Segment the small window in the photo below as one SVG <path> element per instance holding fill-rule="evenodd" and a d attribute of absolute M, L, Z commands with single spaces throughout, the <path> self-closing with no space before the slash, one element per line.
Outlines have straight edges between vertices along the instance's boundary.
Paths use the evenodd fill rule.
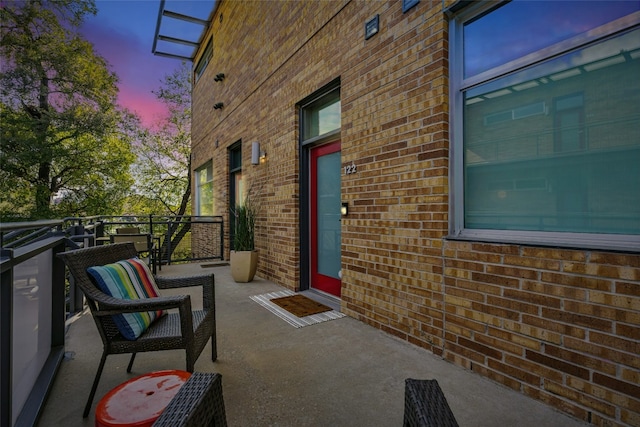
<path fill-rule="evenodd" d="M 196 194 L 195 207 L 196 215 L 201 216 L 208 216 L 213 215 L 214 211 L 213 194 L 213 176 L 212 163 L 211 161 L 199 168 L 195 172 L 195 196 Z"/>
<path fill-rule="evenodd" d="M 204 52 L 201 57 L 196 66 L 194 74 L 195 74 L 195 81 L 197 82 L 204 72 L 206 68 L 212 57 L 212 51 L 213 47 L 212 42 L 212 38 L 210 38 L 208 42 Z"/>
<path fill-rule="evenodd" d="M 340 94 L 339 87 L 328 94 L 317 100 L 309 104 L 304 106 L 303 115 L 304 124 L 303 129 L 303 140 L 307 140 L 321 136 L 340 129 L 341 125 L 341 111 Z"/>

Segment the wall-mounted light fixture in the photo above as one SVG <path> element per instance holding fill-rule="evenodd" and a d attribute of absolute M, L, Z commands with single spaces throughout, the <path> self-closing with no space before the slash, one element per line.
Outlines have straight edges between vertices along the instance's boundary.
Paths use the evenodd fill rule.
<path fill-rule="evenodd" d="M 266 161 L 266 152 L 260 149 L 260 145 L 259 142 L 255 141 L 256 142 L 252 142 L 251 161 L 252 166 L 253 165 L 257 165 Z"/>
<path fill-rule="evenodd" d="M 342 202 L 341 207 L 341 215 L 343 216 L 347 216 L 348 214 L 348 202 Z"/>
<path fill-rule="evenodd" d="M 219 73 L 214 77 L 214 81 L 216 82 L 220 82 L 224 80 L 225 76 L 225 74 L 223 73 Z"/>
<path fill-rule="evenodd" d="M 251 164 L 254 165 L 258 165 L 259 163 L 259 153 L 260 151 L 259 142 L 255 141 L 257 142 L 252 142 L 251 160 Z"/>
<path fill-rule="evenodd" d="M 222 109 L 224 106 L 225 105 L 221 102 L 217 102 L 219 103 L 214 104 L 213 108 L 216 109 Z"/>

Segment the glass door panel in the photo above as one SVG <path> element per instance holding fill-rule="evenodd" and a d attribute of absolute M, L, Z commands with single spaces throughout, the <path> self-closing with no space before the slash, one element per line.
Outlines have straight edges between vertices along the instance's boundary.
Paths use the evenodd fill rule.
<path fill-rule="evenodd" d="M 341 165 L 340 142 L 336 142 L 311 150 L 311 235 L 311 245 L 312 287 L 340 297 L 341 243 Z"/>

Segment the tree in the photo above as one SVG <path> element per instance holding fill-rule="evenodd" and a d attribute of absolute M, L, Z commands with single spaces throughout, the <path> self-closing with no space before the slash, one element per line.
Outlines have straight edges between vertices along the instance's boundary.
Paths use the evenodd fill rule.
<path fill-rule="evenodd" d="M 131 116 L 116 109 L 117 77 L 109 71 L 105 60 L 95 53 L 91 44 L 79 36 L 78 29 L 85 15 L 97 13 L 93 0 L 60 0 L 56 1 L 26 0 L 6 3 L 0 9 L 1 38 L 0 43 L 0 119 L 2 123 L 0 138 L 0 169 L 7 180 L 3 185 L 18 189 L 32 198 L 24 212 L 32 219 L 49 218 L 61 213 L 88 214 L 104 213 L 117 207 L 116 201 L 123 198 L 131 183 L 128 168 L 133 159 L 128 146 L 131 132 L 125 132 L 125 124 L 131 123 Z M 8 206 L 13 205 L 11 198 L 17 192 L 10 192 Z M 54 195 L 63 202 L 54 205 Z"/>
<path fill-rule="evenodd" d="M 155 129 L 146 129 L 133 147 L 138 159 L 134 171 L 137 193 L 135 203 L 152 207 L 150 213 L 162 213 L 181 216 L 190 212 L 191 185 L 191 70 L 184 61 L 172 74 L 165 76 L 160 88 L 153 92 L 158 100 L 164 103 L 169 113 L 167 119 Z M 179 243 L 190 229 L 190 222 L 172 223 L 170 231 L 172 248 L 177 248 Z M 167 253 L 164 246 L 163 253 Z"/>

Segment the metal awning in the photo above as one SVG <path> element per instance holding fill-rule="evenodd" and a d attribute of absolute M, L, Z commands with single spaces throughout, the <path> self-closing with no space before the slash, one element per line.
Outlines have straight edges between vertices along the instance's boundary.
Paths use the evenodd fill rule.
<path fill-rule="evenodd" d="M 215 0 L 206 1 L 176 0 L 161 0 L 159 10 L 152 51 L 155 55 L 184 60 L 193 61 L 199 46 L 202 41 L 209 26 L 216 4 Z"/>

